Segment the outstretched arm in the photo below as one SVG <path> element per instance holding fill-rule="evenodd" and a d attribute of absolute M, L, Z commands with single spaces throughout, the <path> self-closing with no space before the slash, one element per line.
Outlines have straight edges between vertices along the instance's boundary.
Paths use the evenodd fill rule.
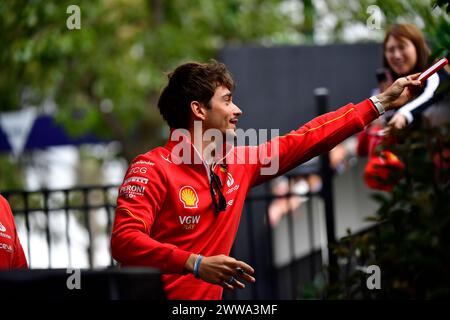
<path fill-rule="evenodd" d="M 382 109 L 386 111 L 400 107 L 412 99 L 419 91 L 421 84 L 417 79 L 420 74 L 415 74 L 410 76 L 397 79 L 389 88 L 376 96 L 382 106 L 378 108 L 368 99 L 358 104 L 349 104 L 335 111 L 320 116 L 312 120 L 298 129 L 280 137 L 273 139 L 268 142 L 257 147 L 248 147 L 248 153 L 252 153 L 251 148 L 257 148 L 257 154 L 264 155 L 257 165 L 249 167 L 253 186 L 284 173 L 314 157 L 330 150 L 347 138 L 360 131 L 379 116 Z"/>

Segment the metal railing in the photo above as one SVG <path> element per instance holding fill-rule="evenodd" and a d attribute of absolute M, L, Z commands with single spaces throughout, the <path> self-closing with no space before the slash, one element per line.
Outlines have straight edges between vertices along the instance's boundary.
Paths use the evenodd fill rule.
<path fill-rule="evenodd" d="M 68 189 L 29 191 L 17 190 L 3 191 L 3 196 L 9 201 L 15 216 L 16 223 L 24 232 L 20 239 L 25 250 L 30 268 L 49 268 L 82 267 L 92 268 L 113 266 L 114 262 L 110 254 L 109 240 L 111 232 L 118 186 L 110 185 L 108 186 L 87 186 Z M 290 208 L 285 218 L 289 227 L 288 240 L 289 263 L 279 268 L 275 265 L 273 241 L 273 228 L 269 223 L 263 224 L 264 231 L 260 229 L 261 225 L 249 219 L 245 225 L 239 232 L 245 238 L 243 242 L 248 246 L 248 256 L 240 257 L 252 265 L 258 265 L 259 269 L 266 271 L 273 276 L 266 279 L 265 286 L 262 290 L 252 284 L 247 292 L 249 299 L 268 298 L 267 291 L 271 292 L 271 298 L 287 297 L 277 292 L 291 292 L 287 296 L 294 298 L 299 296 L 296 285 L 284 286 L 279 284 L 279 279 L 284 279 L 283 283 L 297 284 L 304 275 L 298 273 L 296 265 L 298 261 L 295 250 L 296 244 L 294 236 L 294 209 Z M 248 196 L 245 203 L 245 216 L 269 221 L 268 208 L 271 202 L 276 199 L 290 199 L 296 197 L 320 197 L 320 192 L 315 193 L 297 194 L 291 191 L 282 195 L 274 195 L 266 185 L 264 193 Z M 307 280 L 311 280 L 321 265 L 316 263 L 315 240 L 313 222 L 314 212 L 311 201 L 306 201 L 302 210 L 306 210 L 309 234 L 309 254 L 300 259 L 306 259 L 309 267 Z M 255 241 L 255 234 L 262 232 L 266 235 L 268 245 L 265 249 L 268 257 L 262 265 L 257 260 L 259 250 Z M 81 265 L 73 256 L 75 243 L 85 243 L 83 251 L 86 258 L 86 265 Z M 108 253 L 108 259 L 101 262 L 96 261 L 95 254 L 99 250 Z M 94 245 L 96 237 L 107 237 L 107 242 L 103 244 L 103 248 Z M 259 203 L 264 203 L 265 210 L 260 211 L 253 208 Z M 238 295 L 225 295 L 225 299 L 239 299 Z M 95 226 L 94 221 L 99 221 L 99 216 L 103 216 L 103 223 Z M 296 175 L 288 175 L 289 181 L 300 176 Z M 35 256 L 39 256 L 39 261 L 35 261 Z M 45 260 L 45 250 L 48 254 Z M 42 247 L 45 242 L 46 250 Z M 81 256 L 79 251 L 76 255 Z"/>
<path fill-rule="evenodd" d="M 291 187 L 287 193 L 277 195 L 273 193 L 267 183 L 261 193 L 251 193 L 247 196 L 236 241 L 230 255 L 251 265 L 257 270 L 256 277 L 258 281 L 254 284 L 248 284 L 249 290 L 243 291 L 224 291 L 224 299 L 295 299 L 300 298 L 301 291 L 299 285 L 313 282 L 315 276 L 321 269 L 323 260 L 319 237 L 314 230 L 314 225 L 318 222 L 315 217 L 320 214 L 324 215 L 323 210 L 319 210 L 313 203 L 318 200 L 323 203 L 323 188 L 319 191 L 303 193 L 296 193 Z M 270 224 L 269 208 L 273 200 L 284 199 L 289 201 L 296 198 L 304 199 L 303 203 L 295 208 L 289 206 L 283 217 L 287 230 L 286 234 L 282 234 L 281 244 L 275 238 L 276 227 Z M 296 218 L 299 214 L 306 218 L 301 221 L 307 223 L 307 252 L 303 254 L 298 253 L 298 240 L 296 240 Z M 280 266 L 276 262 L 276 251 L 281 249 L 288 257 Z M 307 175 L 290 174 L 286 176 L 289 186 L 295 185 L 292 180 L 307 177 Z M 323 225 L 324 233 L 326 228 Z"/>
<path fill-rule="evenodd" d="M 30 191 L 17 190 L 3 191 L 3 195 L 11 205 L 18 227 L 23 223 L 26 232 L 25 239 L 21 238 L 21 242 L 25 249 L 30 268 L 39 267 L 54 267 L 52 260 L 56 246 L 60 247 L 62 242 L 65 243 L 67 263 L 67 267 L 72 267 L 74 263 L 72 255 L 72 248 L 76 242 L 81 244 L 84 240 L 79 231 L 84 232 L 88 242 L 84 245 L 87 264 L 83 267 L 93 268 L 99 266 L 113 265 L 113 259 L 109 257 L 109 261 L 98 264 L 94 262 L 94 235 L 100 234 L 109 235 L 111 231 L 115 204 L 118 186 L 87 186 L 68 189 Z M 43 253 L 42 240 L 38 245 L 32 239 L 41 239 L 45 237 L 45 243 L 47 254 L 47 266 L 43 262 L 44 258 L 40 257 L 40 264 L 34 262 L 33 245 L 40 247 L 39 256 Z M 103 213 L 103 222 L 97 223 L 100 213 Z M 109 240 L 105 249 L 109 253 Z"/>

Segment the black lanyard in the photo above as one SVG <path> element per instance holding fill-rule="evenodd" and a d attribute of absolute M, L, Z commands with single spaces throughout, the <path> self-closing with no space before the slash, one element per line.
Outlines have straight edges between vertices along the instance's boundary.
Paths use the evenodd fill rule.
<path fill-rule="evenodd" d="M 213 171 L 211 167 L 210 168 L 210 191 L 214 206 L 216 215 L 217 214 L 226 210 L 227 205 L 226 200 L 222 192 L 222 183 L 219 176 Z M 217 198 L 217 194 L 218 196 L 218 201 Z"/>

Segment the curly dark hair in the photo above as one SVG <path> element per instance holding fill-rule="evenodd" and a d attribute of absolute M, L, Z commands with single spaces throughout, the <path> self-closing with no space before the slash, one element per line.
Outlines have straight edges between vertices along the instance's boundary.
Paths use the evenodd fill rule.
<path fill-rule="evenodd" d="M 168 74 L 168 83 L 162 92 L 158 102 L 158 108 L 162 116 L 169 126 L 174 129 L 181 128 L 187 129 L 190 123 L 191 117 L 191 110 L 190 105 L 192 101 L 197 101 L 210 109 L 210 101 L 217 87 L 224 86 L 233 91 L 235 85 L 231 75 L 224 64 L 211 59 L 208 63 L 191 62 L 179 66 L 172 72 Z"/>

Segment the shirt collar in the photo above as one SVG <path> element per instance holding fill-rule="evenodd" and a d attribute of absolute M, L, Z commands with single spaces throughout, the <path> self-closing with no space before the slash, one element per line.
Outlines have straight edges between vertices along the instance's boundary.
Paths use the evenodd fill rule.
<path fill-rule="evenodd" d="M 183 163 L 187 162 L 187 164 L 206 164 L 200 150 L 198 150 L 192 142 L 189 131 L 185 129 L 171 129 L 169 138 L 165 146 L 166 149 L 170 152 L 170 156 L 173 161 L 175 157 L 179 164 L 181 160 Z M 213 160 L 213 167 L 219 164 L 226 164 L 226 159 L 230 154 L 234 147 L 233 143 L 225 142 L 222 146 L 222 153 L 218 152 Z M 189 154 L 185 155 L 186 151 Z"/>

